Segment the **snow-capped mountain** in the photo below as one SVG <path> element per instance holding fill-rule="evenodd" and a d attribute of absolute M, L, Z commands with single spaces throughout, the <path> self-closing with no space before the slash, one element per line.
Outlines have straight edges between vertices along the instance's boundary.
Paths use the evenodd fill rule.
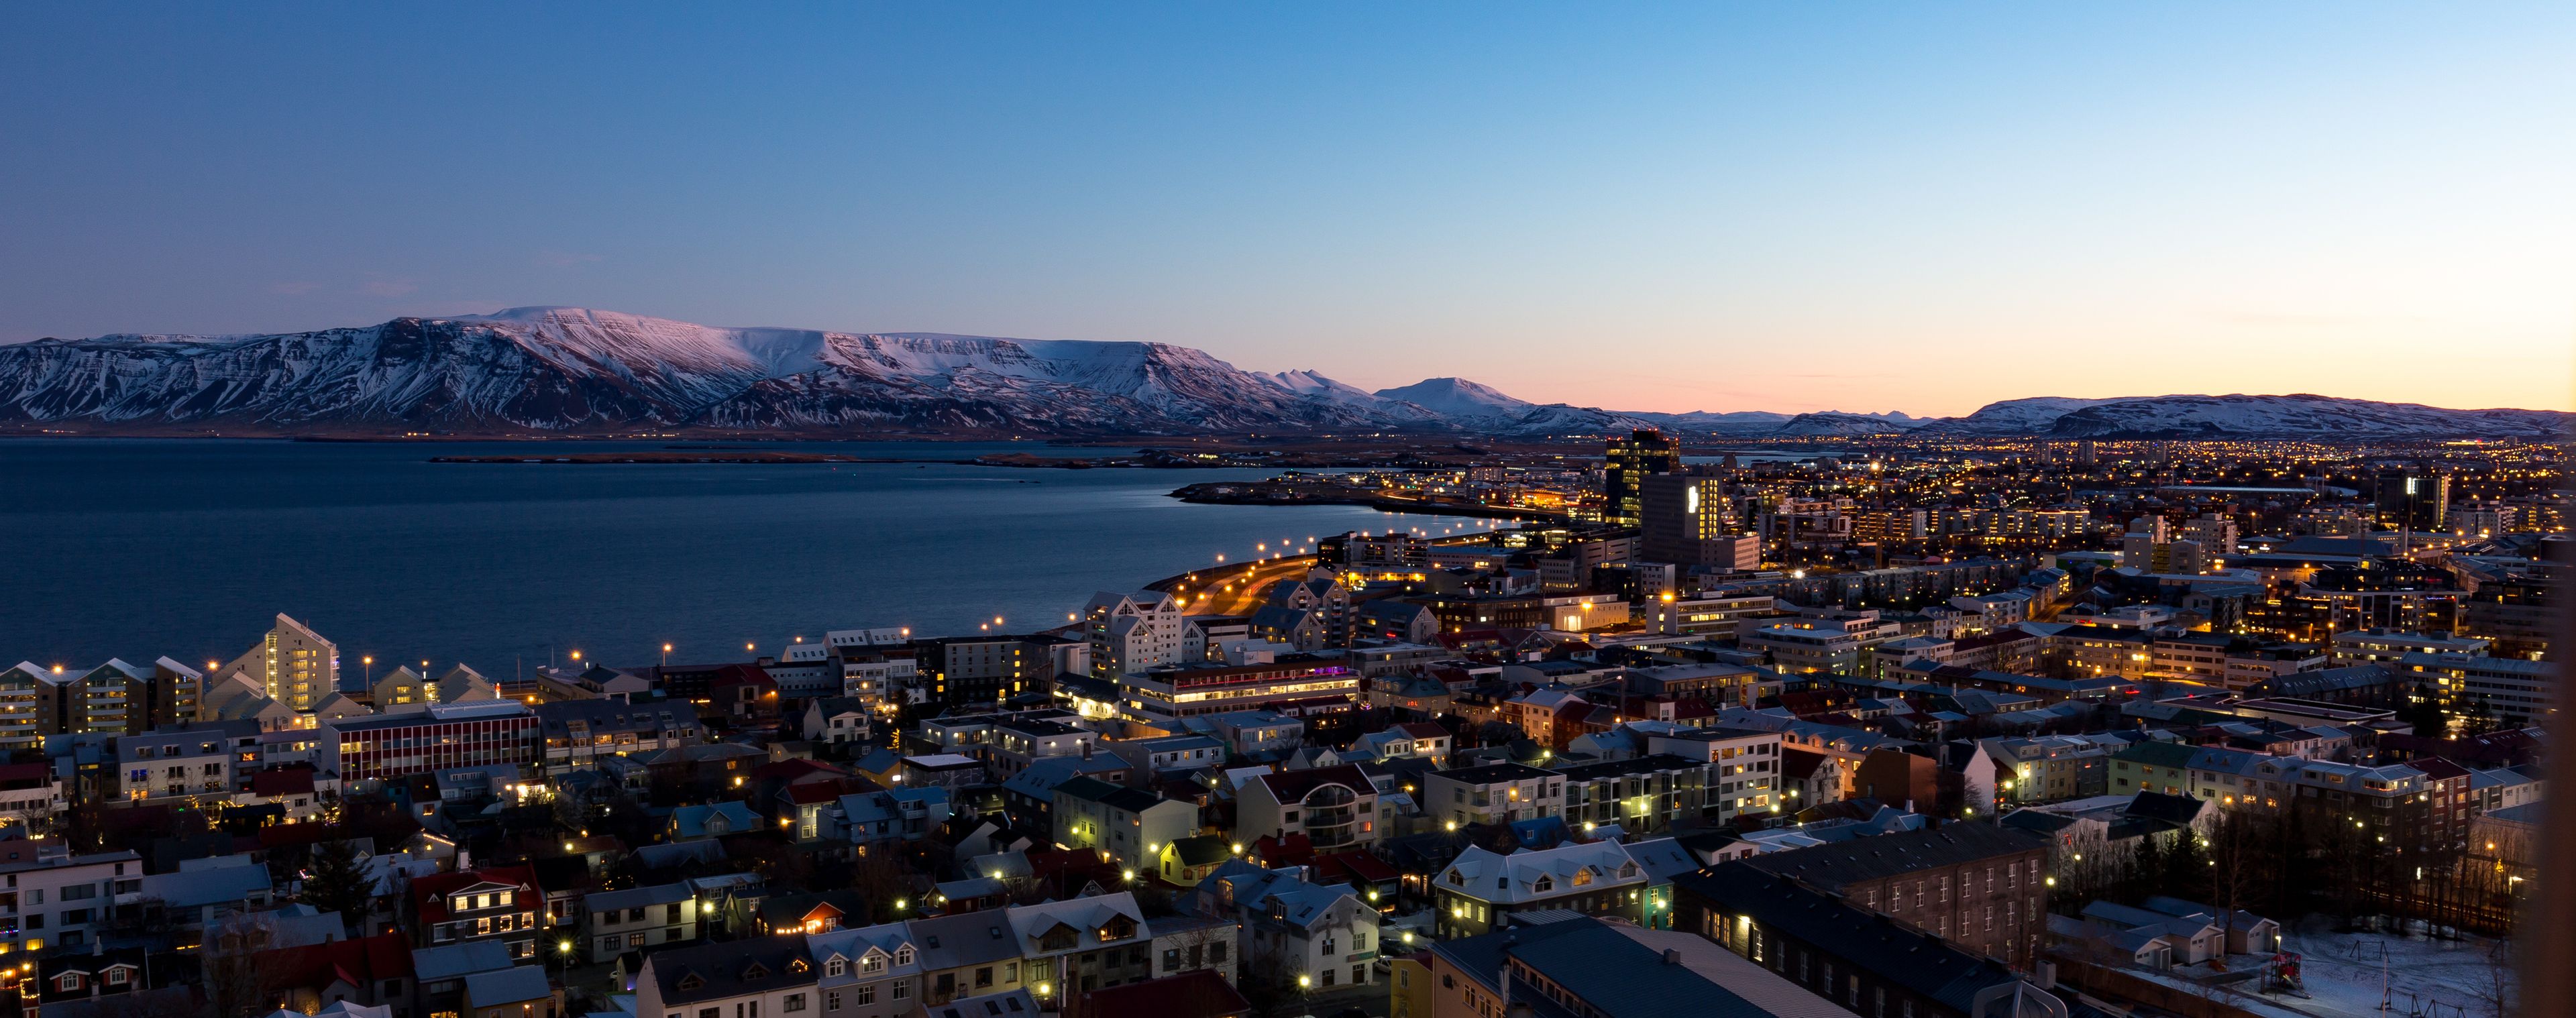
<path fill-rule="evenodd" d="M 1884 416 L 1827 411 L 1800 414 L 1773 427 L 1769 434 L 1784 437 L 1837 437 L 1896 434 L 1911 430 L 1911 419 L 1901 421 Z"/>
<path fill-rule="evenodd" d="M 2565 435 L 2572 416 L 2564 412 L 2505 409 L 2460 410 L 2309 395 L 2241 395 L 2175 396 L 2100 401 L 2056 417 L 2045 433 L 2055 437 L 2200 437 L 2402 439 L 2467 437 L 2545 439 Z"/>
<path fill-rule="evenodd" d="M 2455 410 L 2309 396 L 2174 396 L 2121 399 L 2038 398 L 1997 402 L 1964 417 L 1924 421 L 1901 413 L 1625 412 L 1521 400 L 1465 378 L 1439 378 L 1370 393 L 1313 371 L 1250 373 L 1193 348 L 1158 343 L 1028 340 L 932 333 L 853 333 L 781 328 L 722 328 L 581 308 L 535 307 L 448 318 L 401 318 L 373 326 L 281 334 L 225 336 L 113 336 L 0 345 L 0 428 L 78 425 L 91 430 L 377 433 L 418 428 L 462 433 L 593 432 L 688 426 L 759 432 L 998 432 L 1064 434 L 1439 430 L 1522 436 L 1597 435 L 1651 426 L 1707 438 L 1780 436 L 1849 437 L 1898 433 L 2102 437 L 2214 435 L 2311 438 L 2536 437 L 2556 434 L 2571 415 L 2549 411 Z"/>

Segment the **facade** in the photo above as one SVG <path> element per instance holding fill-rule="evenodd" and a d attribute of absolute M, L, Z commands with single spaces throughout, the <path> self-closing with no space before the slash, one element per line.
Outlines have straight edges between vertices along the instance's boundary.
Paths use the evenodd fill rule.
<path fill-rule="evenodd" d="M 1840 894 L 1846 901 L 1903 921 L 1962 946 L 2026 969 L 2036 957 L 2046 917 L 2046 842 L 2037 836 L 1991 823 L 1963 822 L 1753 856 L 1743 862 L 1751 868 Z"/>
<path fill-rule="evenodd" d="M 667 701 L 635 703 L 605 698 L 543 702 L 530 709 L 538 721 L 545 773 L 551 776 L 597 768 L 603 760 L 621 757 L 645 758 L 668 749 L 704 742 L 705 731 L 690 704 Z"/>
<path fill-rule="evenodd" d="M 142 888 L 143 866 L 137 853 L 124 851 L 78 856 L 40 851 L 32 860 L 0 864 L 8 886 L 0 892 L 0 947 L 28 952 L 41 951 L 47 947 L 80 948 L 84 954 L 111 919 L 110 912 L 118 895 L 137 893 Z"/>
<path fill-rule="evenodd" d="M 2374 478 L 2373 493 L 2374 523 L 2385 529 L 2410 529 L 2417 532 L 2431 533 L 2443 531 L 2446 527 L 2451 476 L 2446 473 L 2399 470 L 2382 472 Z"/>
<path fill-rule="evenodd" d="M 1020 636 L 962 636 L 917 641 L 916 681 L 924 685 L 929 702 L 958 707 L 994 704 L 1020 694 L 1044 690 L 1054 677 L 1052 656 Z"/>
<path fill-rule="evenodd" d="M 1625 439 L 1612 439 L 1608 444 L 1605 458 L 1603 523 L 1632 528 L 1639 524 L 1642 513 L 1643 482 L 1647 476 L 1677 473 L 1681 467 L 1680 443 L 1654 429 L 1638 429 Z"/>
<path fill-rule="evenodd" d="M 1670 754 L 1654 754 L 1631 759 L 1554 767 L 1562 777 L 1563 815 L 1568 823 L 1589 830 L 1601 824 L 1615 824 L 1631 835 L 1665 832 L 1680 824 L 1696 824 L 1709 804 L 1710 764 Z M 1776 768 L 1776 757 L 1763 762 Z M 1765 775 L 1766 789 L 1772 775 Z"/>
<path fill-rule="evenodd" d="M 702 918 L 693 887 L 685 883 L 670 883 L 595 893 L 584 897 L 582 942 L 591 963 L 607 963 L 622 953 L 694 941 L 700 938 Z"/>
<path fill-rule="evenodd" d="M 1091 849 L 1108 853 L 1112 860 L 1129 869 L 1153 869 L 1164 846 L 1199 833 L 1199 808 L 1193 803 L 1165 799 L 1151 792 L 1077 776 L 1056 786 L 1051 814 L 1055 843 L 1066 847 Z"/>
<path fill-rule="evenodd" d="M 1188 661 L 1184 647 L 1183 605 L 1166 593 L 1141 591 L 1132 594 L 1098 593 L 1084 606 L 1082 621 L 1092 677 L 1110 680 Z"/>
<path fill-rule="evenodd" d="M 1422 777 L 1420 800 L 1425 816 L 1450 829 L 1475 824 L 1506 824 L 1525 819 L 1559 816 L 1564 812 L 1566 779 L 1559 773 L 1522 764 L 1508 762 L 1432 772 Z"/>
<path fill-rule="evenodd" d="M 1742 634 L 1738 639 L 1746 649 L 1767 652 L 1780 670 L 1797 673 L 1830 673 L 1865 677 L 1874 676 L 1877 662 L 1873 647 L 1902 636 L 1902 626 L 1881 620 L 1878 612 L 1865 610 L 1806 615 L 1762 625 Z"/>
<path fill-rule="evenodd" d="M 1179 719 L 1263 707 L 1346 706 L 1360 699 L 1360 677 L 1337 656 L 1288 654 L 1267 662 L 1220 666 L 1184 665 L 1160 667 L 1122 677 L 1123 711 L 1136 720 L 1166 725 Z"/>
<path fill-rule="evenodd" d="M 502 943 L 514 959 L 534 958 L 540 913 L 545 896 L 529 866 L 513 866 L 435 874 L 415 879 L 411 885 L 416 942 L 423 947 L 490 941 Z"/>
<path fill-rule="evenodd" d="M 312 710 L 321 700 L 337 691 L 339 659 L 337 646 L 302 623 L 281 613 L 260 643 L 218 671 L 225 674 L 238 672 L 249 676 L 268 697 L 299 712 Z"/>
<path fill-rule="evenodd" d="M 821 1018 L 898 1018 L 916 1012 L 922 998 L 919 950 L 907 923 L 894 923 L 808 935 L 807 948 L 821 974 L 818 983 L 821 1000 Z"/>
<path fill-rule="evenodd" d="M 2002 960 L 1925 936 L 1919 927 L 1900 922 L 1851 898 L 1755 868 L 1757 858 L 1726 863 L 1676 879 L 1676 929 L 1693 931 L 1856 1015 L 1968 1018 L 1989 1013 L 2025 1015 L 2021 1007 L 2036 1004 L 2040 1014 L 2067 1014 L 2063 1002 L 2021 979 Z"/>
<path fill-rule="evenodd" d="M 1503 855 L 1480 846 L 1469 846 L 1430 882 L 1438 923 L 1437 936 L 1446 939 L 1480 935 L 1507 927 L 1512 913 L 1558 909 L 1646 922 L 1646 889 L 1652 879 L 1619 842 L 1594 841 Z"/>
<path fill-rule="evenodd" d="M 527 706 L 509 699 L 430 707 L 418 713 L 343 719 L 322 726 L 319 752 L 324 760 L 335 762 L 342 781 L 352 783 L 377 781 L 452 769 L 499 764 L 526 766 L 537 762 L 543 750 L 540 722 Z"/>
<path fill-rule="evenodd" d="M 1388 817 L 1381 816 L 1378 790 L 1368 774 L 1355 765 L 1344 765 L 1262 774 L 1237 789 L 1237 838 L 1247 841 L 1267 836 L 1283 839 L 1303 833 L 1319 854 L 1365 848 L 1382 839 Z"/>
<path fill-rule="evenodd" d="M 256 721 L 225 721 L 175 725 L 116 740 L 117 794 L 129 801 L 148 802 L 227 797 L 246 788 L 249 775 L 261 767 L 260 728 Z"/>
<path fill-rule="evenodd" d="M 1697 814 L 1712 823 L 1728 823 L 1743 817 L 1776 814 L 1784 807 L 1782 776 L 1783 737 L 1780 733 L 1723 727 L 1708 727 L 1651 734 L 1645 742 L 1648 753 L 1673 756 L 1707 765 L 1701 811 Z M 1567 801 L 1570 814 L 1575 800 L 1570 792 Z M 1598 811 L 1598 801 L 1587 803 Z"/>
<path fill-rule="evenodd" d="M 635 1016 L 642 1018 L 781 1018 L 814 1013 L 819 994 L 820 973 L 809 956 L 804 934 L 790 934 L 669 950 L 648 955 L 635 983 Z"/>
<path fill-rule="evenodd" d="M 1235 919 L 1242 925 L 1242 966 L 1310 992 L 1329 992 L 1337 988 L 1374 983 L 1373 963 L 1383 952 L 1379 913 L 1349 885 L 1317 885 L 1301 878 L 1301 867 L 1270 871 L 1238 859 L 1224 864 L 1198 884 L 1196 907 L 1202 914 Z"/>
<path fill-rule="evenodd" d="M 1760 567 L 1761 538 L 1741 531 L 1725 492 L 1722 478 L 1679 474 L 1663 474 L 1641 477 L 1640 557 L 1648 561 L 1722 572 L 1750 572 Z"/>

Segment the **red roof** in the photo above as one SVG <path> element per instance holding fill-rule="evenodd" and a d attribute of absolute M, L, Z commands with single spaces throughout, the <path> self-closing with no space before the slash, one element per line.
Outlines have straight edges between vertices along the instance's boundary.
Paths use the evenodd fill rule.
<path fill-rule="evenodd" d="M 53 767 L 44 763 L 26 763 L 22 764 L 0 764 L 0 787 L 21 788 L 51 783 L 53 779 Z"/>
<path fill-rule="evenodd" d="M 1213 969 L 1199 969 L 1183 974 L 1079 993 L 1065 1007 L 1065 1018 L 1109 1018 L 1113 1016 L 1150 1015 L 1159 1018 L 1228 1018 L 1250 1011 L 1248 1000 Z"/>
<path fill-rule="evenodd" d="M 1362 851 L 1349 851 L 1317 857 L 1316 868 L 1327 876 L 1346 874 L 1361 881 L 1372 884 L 1398 880 L 1401 875 L 1393 866 L 1372 854 Z"/>
<path fill-rule="evenodd" d="M 413 974 L 411 946 L 403 934 L 397 932 L 350 940 L 259 952 L 256 965 L 267 983 L 280 988 L 323 988 L 336 981 L 363 988 L 375 987 L 378 981 L 409 977 Z"/>
<path fill-rule="evenodd" d="M 1428 722 L 1401 723 L 1392 727 L 1396 730 L 1413 739 L 1433 739 L 1449 737 L 1450 733 L 1437 724 Z"/>
<path fill-rule="evenodd" d="M 315 769 L 309 766 L 263 770 L 254 774 L 251 781 L 251 790 L 253 794 L 261 796 L 306 795 L 314 792 Z"/>
<path fill-rule="evenodd" d="M 765 670 L 756 665 L 744 664 L 731 664 L 718 669 L 710 680 L 711 688 L 746 685 L 776 689 L 776 682 Z"/>
<path fill-rule="evenodd" d="M 445 901 L 450 893 L 483 883 L 490 883 L 518 887 L 522 892 L 542 894 L 542 889 L 530 866 L 508 866 L 435 874 L 415 879 L 410 886 L 419 920 L 425 923 L 443 921 L 450 915 Z"/>

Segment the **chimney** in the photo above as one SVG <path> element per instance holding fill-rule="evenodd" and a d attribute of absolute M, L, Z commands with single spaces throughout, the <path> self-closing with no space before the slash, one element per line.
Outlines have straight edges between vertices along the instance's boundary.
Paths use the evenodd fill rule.
<path fill-rule="evenodd" d="M 1678 949 L 1668 948 L 1662 954 L 1662 962 L 1667 965 L 1678 965 L 1682 963 Z"/>

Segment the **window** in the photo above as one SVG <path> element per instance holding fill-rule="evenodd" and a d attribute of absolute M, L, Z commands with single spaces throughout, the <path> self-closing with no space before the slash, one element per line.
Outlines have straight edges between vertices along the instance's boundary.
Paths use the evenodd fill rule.
<path fill-rule="evenodd" d="M 786 1012 L 800 1012 L 805 1010 L 807 1001 L 805 994 L 799 993 L 788 995 L 783 999 L 781 1011 Z"/>
<path fill-rule="evenodd" d="M 913 948 L 908 944 L 898 948 L 893 957 L 896 965 L 909 965 L 913 963 L 915 953 Z"/>
<path fill-rule="evenodd" d="M 895 1000 L 904 1000 L 910 996 L 910 986 L 905 983 L 898 982 L 892 985 L 891 998 Z"/>
<path fill-rule="evenodd" d="M 846 960 L 836 955 L 827 960 L 825 965 L 826 975 L 830 977 L 839 977 L 844 975 L 846 971 Z"/>
<path fill-rule="evenodd" d="M 875 984 L 866 984 L 857 987 L 855 993 L 855 1000 L 858 1005 L 869 1005 L 875 1003 L 876 989 Z"/>
<path fill-rule="evenodd" d="M 863 958 L 861 964 L 861 972 L 866 973 L 879 973 L 885 968 L 885 960 L 882 955 L 871 953 Z"/>
<path fill-rule="evenodd" d="M 825 991 L 824 997 L 825 1009 L 827 1013 L 840 1011 L 842 1005 L 841 992 L 837 990 Z"/>

